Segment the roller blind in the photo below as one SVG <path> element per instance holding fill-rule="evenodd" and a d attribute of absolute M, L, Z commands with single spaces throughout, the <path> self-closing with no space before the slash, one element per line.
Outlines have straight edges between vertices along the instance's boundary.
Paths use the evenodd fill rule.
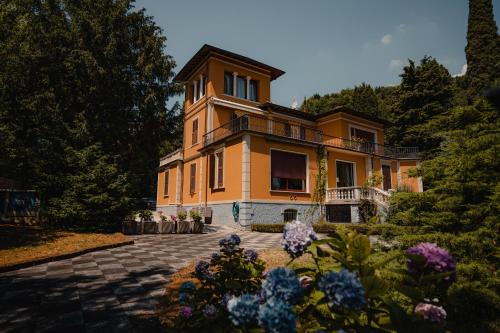
<path fill-rule="evenodd" d="M 271 150 L 271 177 L 281 178 L 296 179 L 306 179 L 306 155 L 299 154 L 275 150 Z"/>

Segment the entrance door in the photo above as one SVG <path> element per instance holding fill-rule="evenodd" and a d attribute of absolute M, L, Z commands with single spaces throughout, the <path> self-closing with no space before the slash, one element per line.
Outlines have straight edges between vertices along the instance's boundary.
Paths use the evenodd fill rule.
<path fill-rule="evenodd" d="M 338 187 L 350 187 L 355 186 L 354 177 L 354 163 L 341 161 L 336 161 L 337 188 Z"/>
<path fill-rule="evenodd" d="M 387 191 L 392 188 L 391 181 L 391 167 L 388 165 L 382 165 L 383 183 L 383 188 L 386 192 Z"/>

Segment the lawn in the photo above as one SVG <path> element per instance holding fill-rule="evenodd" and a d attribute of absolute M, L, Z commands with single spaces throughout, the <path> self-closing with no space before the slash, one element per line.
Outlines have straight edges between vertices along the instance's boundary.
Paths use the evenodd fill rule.
<path fill-rule="evenodd" d="M 50 257 L 73 253 L 88 249 L 106 245 L 116 244 L 127 240 L 127 237 L 120 233 L 100 234 L 102 233 L 81 233 L 62 231 L 49 230 L 39 227 L 29 227 L 10 225 L 0 225 L 0 267 L 4 267 Z"/>

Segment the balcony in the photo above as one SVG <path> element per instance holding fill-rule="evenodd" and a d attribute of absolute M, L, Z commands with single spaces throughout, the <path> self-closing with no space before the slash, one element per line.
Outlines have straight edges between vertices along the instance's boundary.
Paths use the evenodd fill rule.
<path fill-rule="evenodd" d="M 331 188 L 326 190 L 326 203 L 336 204 L 343 203 L 358 203 L 361 199 L 365 199 L 373 201 L 387 208 L 389 204 L 390 193 L 374 187 L 362 188 L 364 187 L 355 186 L 353 187 L 349 187 Z"/>
<path fill-rule="evenodd" d="M 209 132 L 203 136 L 203 148 L 236 134 L 244 132 L 251 132 L 261 134 L 318 145 L 354 151 L 386 158 L 397 159 L 417 159 L 419 156 L 417 147 L 400 147 L 381 145 L 369 142 L 358 140 L 352 140 L 326 135 L 322 131 L 302 125 L 296 125 L 283 121 L 265 118 L 256 116 L 244 115 L 224 124 L 217 128 Z"/>

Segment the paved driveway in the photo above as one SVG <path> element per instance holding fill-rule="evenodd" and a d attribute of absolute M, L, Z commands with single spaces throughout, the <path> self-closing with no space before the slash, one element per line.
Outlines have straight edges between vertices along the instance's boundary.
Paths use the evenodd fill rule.
<path fill-rule="evenodd" d="M 228 228 L 213 228 L 209 233 L 193 235 L 148 235 L 134 236 L 135 244 L 118 248 L 94 252 L 70 259 L 53 262 L 11 272 L 0 274 L 0 332 L 40 332 L 44 331 L 77 332 L 150 332 L 161 331 L 161 327 L 154 315 L 158 298 L 162 295 L 166 281 L 171 273 L 202 257 L 210 255 L 213 251 L 218 249 L 218 240 L 235 230 Z M 247 231 L 236 231 L 242 237 L 242 246 L 259 250 L 278 247 L 281 234 L 252 233 Z"/>

